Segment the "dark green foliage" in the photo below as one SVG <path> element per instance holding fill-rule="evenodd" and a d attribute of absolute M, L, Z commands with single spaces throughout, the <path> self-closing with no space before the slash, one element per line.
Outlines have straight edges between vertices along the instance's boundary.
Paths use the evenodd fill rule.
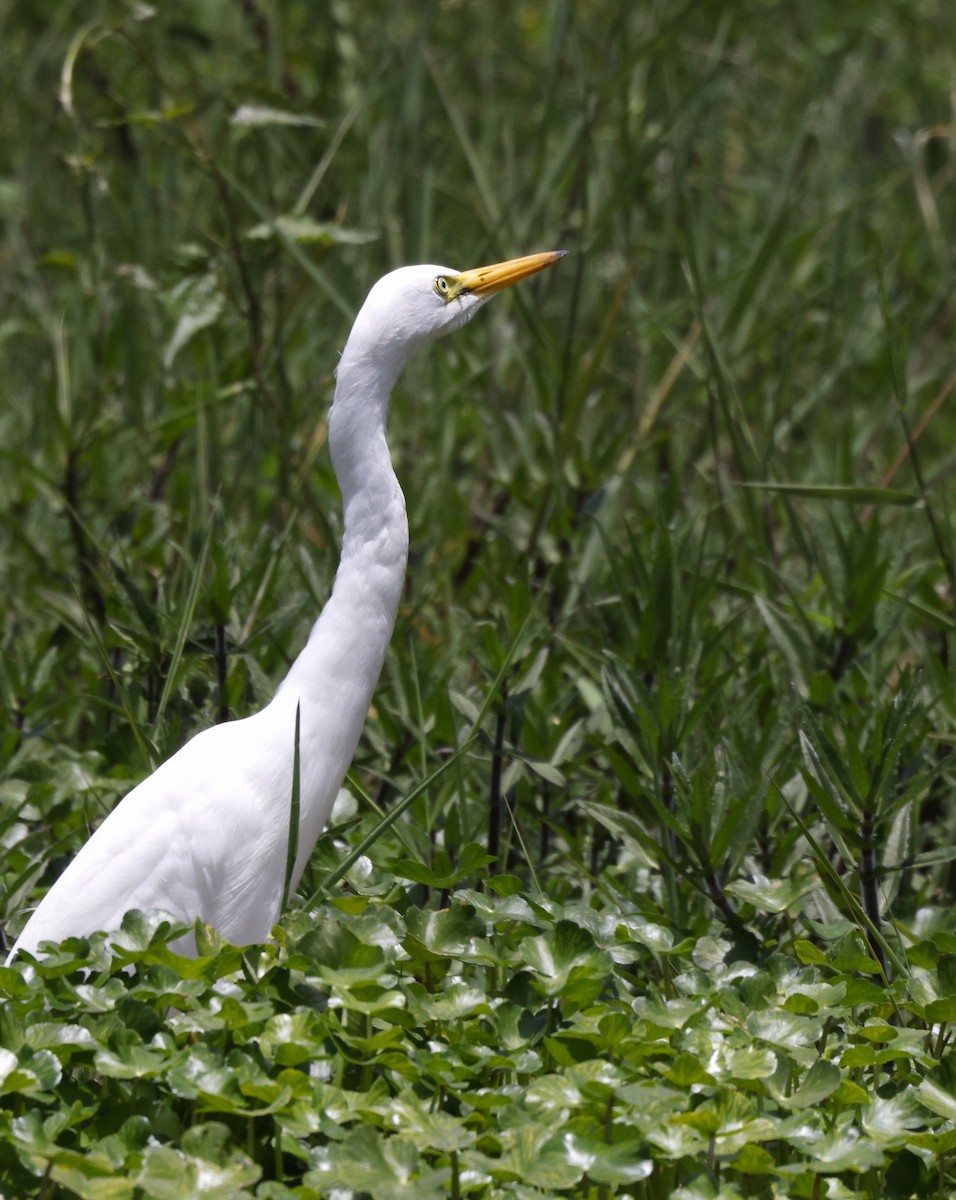
<path fill-rule="evenodd" d="M 916 1197 L 951 1194 L 956 1136 L 954 869 L 954 382 L 952 82 L 956 8 L 947 3 L 589 3 L 326 5 L 41 0 L 0 9 L 0 691 L 0 902 L 7 935 L 123 792 L 198 729 L 262 705 L 296 653 L 330 588 L 342 526 L 325 441 L 336 354 L 370 283 L 404 261 L 470 266 L 544 248 L 572 253 L 409 366 L 395 393 L 390 442 L 410 507 L 412 563 L 392 649 L 342 806 L 269 948 L 238 950 L 201 931 L 196 962 L 175 958 L 156 918 L 130 918 L 121 936 L 66 945 L 41 964 L 0 969 L 0 1192 L 18 1197 L 587 1197 Z"/>

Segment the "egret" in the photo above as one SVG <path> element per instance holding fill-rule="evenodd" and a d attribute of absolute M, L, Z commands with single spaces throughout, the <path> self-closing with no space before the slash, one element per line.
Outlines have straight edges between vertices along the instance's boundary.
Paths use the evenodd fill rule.
<path fill-rule="evenodd" d="M 41 943 L 117 929 L 129 909 L 164 909 L 188 925 L 199 918 L 235 944 L 266 941 L 279 916 L 286 888 L 295 759 L 298 748 L 299 829 L 288 894 L 296 887 L 329 814 L 356 748 L 391 637 L 406 570 L 409 534 L 404 497 L 392 465 L 385 434 L 391 389 L 409 356 L 429 341 L 462 327 L 492 295 L 559 260 L 563 252 L 546 252 L 463 272 L 436 265 L 406 266 L 384 276 L 372 288 L 355 321 L 339 361 L 328 432 L 331 458 L 342 496 L 344 521 L 341 555 L 331 593 L 303 648 L 268 704 L 251 716 L 202 730 L 130 792 L 104 820 L 45 895 L 16 940 L 7 962 L 21 949 L 35 955 Z M 196 953 L 191 934 L 179 943 L 185 953 Z"/>

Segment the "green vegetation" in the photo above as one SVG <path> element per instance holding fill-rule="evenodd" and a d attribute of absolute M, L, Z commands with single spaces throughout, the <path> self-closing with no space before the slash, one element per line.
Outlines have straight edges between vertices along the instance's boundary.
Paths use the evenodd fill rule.
<path fill-rule="evenodd" d="M 260 706 L 301 645 L 333 575 L 341 514 L 324 438 L 337 351 L 370 283 L 395 264 L 427 260 L 465 267 L 549 247 L 572 253 L 411 365 L 394 395 L 391 444 L 408 500 L 413 550 L 405 602 L 344 805 L 270 946 L 235 950 L 204 932 L 199 960 L 177 959 L 161 917 L 133 913 L 120 936 L 69 942 L 43 962 L 0 969 L 0 1194 L 21 1200 L 216 1197 L 494 1198 L 943 1197 L 956 1194 L 956 982 L 954 781 L 956 598 L 954 297 L 956 8 L 946 0 L 529 3 L 249 3 L 38 0 L 0 9 L 0 587 L 0 690 L 0 906 L 8 934 L 118 797 L 198 728 Z"/>

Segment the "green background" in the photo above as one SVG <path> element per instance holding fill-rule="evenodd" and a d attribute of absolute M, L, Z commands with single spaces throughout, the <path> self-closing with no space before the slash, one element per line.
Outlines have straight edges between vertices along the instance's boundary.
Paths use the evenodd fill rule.
<path fill-rule="evenodd" d="M 76 946 L 44 974 L 0 970 L 8 1001 L 0 1030 L 11 1109 L 0 1119 L 0 1182 L 16 1196 L 319 1195 L 336 1186 L 358 1196 L 946 1196 L 956 1108 L 949 1054 L 952 876 L 954 329 L 953 267 L 956 10 L 942 0 L 913 3 L 263 3 L 40 3 L 0 9 L 0 690 L 0 891 L 8 936 L 115 800 L 198 728 L 264 704 L 305 639 L 333 578 L 342 519 L 324 438 L 336 356 L 370 283 L 397 264 L 430 260 L 460 269 L 551 247 L 570 253 L 410 365 L 393 396 L 390 442 L 410 511 L 412 561 L 392 648 L 350 780 L 355 802 L 321 843 L 276 947 L 241 957 L 213 944 L 198 968 L 173 959 L 149 923 L 128 934 L 136 969 L 108 980 L 104 942 Z M 104 990 L 127 998 L 119 1019 L 78 989 L 78 963 L 91 956 Z M 237 1009 L 212 1031 L 204 1022 L 234 972 Z M 460 1009 L 428 1007 L 452 984 L 470 990 Z M 321 1059 L 339 1099 L 307 1093 Z M 159 1032 L 175 994 L 195 1017 Z M 302 1049 L 274 1049 L 288 1018 Z M 314 997 L 344 988 L 330 1011 Z"/>

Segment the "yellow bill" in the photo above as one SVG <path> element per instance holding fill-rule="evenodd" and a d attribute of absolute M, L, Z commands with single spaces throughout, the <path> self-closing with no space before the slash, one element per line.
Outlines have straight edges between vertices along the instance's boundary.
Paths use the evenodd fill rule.
<path fill-rule="evenodd" d="M 455 288 L 455 294 L 469 292 L 481 297 L 489 296 L 516 283 L 556 262 L 565 255 L 566 251 L 554 251 L 534 254 L 491 265 L 476 268 L 462 272 L 451 281 Z"/>

